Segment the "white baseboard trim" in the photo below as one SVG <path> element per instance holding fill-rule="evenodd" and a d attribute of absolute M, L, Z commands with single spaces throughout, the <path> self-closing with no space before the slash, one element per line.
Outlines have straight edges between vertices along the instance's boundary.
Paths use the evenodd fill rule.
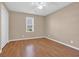
<path fill-rule="evenodd" d="M 75 47 L 65 43 L 59 41 L 54 39 L 49 38 L 44 36 L 39 36 L 41 37 L 37 37 L 27 38 L 23 38 L 17 39 L 9 40 L 9 42 L 13 41 L 24 40 L 34 39 L 41 38 L 46 38 L 59 43 L 69 47 L 74 49 L 79 50 L 79 48 Z"/>
<path fill-rule="evenodd" d="M 15 39 L 9 40 L 9 42 L 14 41 L 25 40 L 34 39 L 41 38 L 45 38 L 45 36 L 41 36 L 39 37 L 35 37 L 27 38 L 23 38 Z"/>
<path fill-rule="evenodd" d="M 9 40 L 3 47 L 1 47 L 0 52 L 1 54 L 3 49 L 6 45 L 7 44 L 9 43 Z"/>
<path fill-rule="evenodd" d="M 75 47 L 65 43 L 59 41 L 54 39 L 49 38 L 44 36 L 39 36 L 41 37 L 37 37 L 25 38 L 15 39 L 11 40 L 10 39 L 8 43 L 12 41 L 16 41 L 23 40 L 35 39 L 40 38 L 46 38 L 59 43 L 69 47 L 75 49 L 79 51 L 79 48 Z M 0 50 L 0 54 L 2 51 L 3 50 Z"/>
<path fill-rule="evenodd" d="M 79 51 L 79 48 L 75 47 L 65 43 L 61 42 L 57 40 L 46 37 L 46 38 L 59 43 L 69 47 Z"/>

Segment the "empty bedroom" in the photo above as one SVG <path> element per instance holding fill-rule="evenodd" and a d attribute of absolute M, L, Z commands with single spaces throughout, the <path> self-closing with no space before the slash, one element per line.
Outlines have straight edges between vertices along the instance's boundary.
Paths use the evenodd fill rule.
<path fill-rule="evenodd" d="M 0 2 L 0 57 L 79 57 L 79 2 Z"/>

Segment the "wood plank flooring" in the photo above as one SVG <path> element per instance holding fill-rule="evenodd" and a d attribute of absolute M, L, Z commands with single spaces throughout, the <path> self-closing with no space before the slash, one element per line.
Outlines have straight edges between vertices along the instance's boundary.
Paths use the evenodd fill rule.
<path fill-rule="evenodd" d="M 39 39 L 32 39 L 26 40 L 14 41 L 7 44 L 3 49 L 2 53 L 0 55 L 2 57 L 79 57 L 79 51 L 76 50 L 71 48 L 58 43 L 50 40 L 49 39 L 41 38 Z"/>

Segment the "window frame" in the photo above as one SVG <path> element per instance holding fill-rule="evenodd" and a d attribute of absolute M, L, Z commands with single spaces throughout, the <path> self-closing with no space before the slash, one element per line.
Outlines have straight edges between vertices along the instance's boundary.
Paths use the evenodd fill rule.
<path fill-rule="evenodd" d="M 34 32 L 34 16 L 27 16 L 26 19 L 26 32 Z M 28 31 L 28 25 L 30 24 L 27 23 L 29 19 L 30 17 L 32 20 L 32 31 Z"/>

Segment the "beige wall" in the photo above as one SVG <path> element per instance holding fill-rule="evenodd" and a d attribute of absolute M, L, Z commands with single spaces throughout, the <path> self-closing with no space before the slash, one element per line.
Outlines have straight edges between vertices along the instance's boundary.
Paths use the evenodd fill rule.
<path fill-rule="evenodd" d="M 43 16 L 39 16 L 27 14 L 18 12 L 12 12 L 11 10 L 10 15 L 10 39 L 15 39 L 26 38 L 37 37 L 44 36 L 44 24 L 45 26 L 44 21 L 45 21 Z M 34 32 L 26 32 L 26 28 L 25 24 L 26 26 L 25 21 L 27 16 L 34 16 L 34 24 L 35 22 L 34 26 L 35 28 L 34 27 Z M 23 36 L 24 34 L 24 38 Z"/>
<path fill-rule="evenodd" d="M 55 38 L 54 39 L 65 43 L 79 48 L 79 3 L 74 3 L 69 6 L 59 11 L 57 11 L 57 12 L 46 17 L 46 34 L 50 36 L 47 37 L 51 38 Z M 74 43 L 70 43 L 70 41 L 74 41 Z"/>

